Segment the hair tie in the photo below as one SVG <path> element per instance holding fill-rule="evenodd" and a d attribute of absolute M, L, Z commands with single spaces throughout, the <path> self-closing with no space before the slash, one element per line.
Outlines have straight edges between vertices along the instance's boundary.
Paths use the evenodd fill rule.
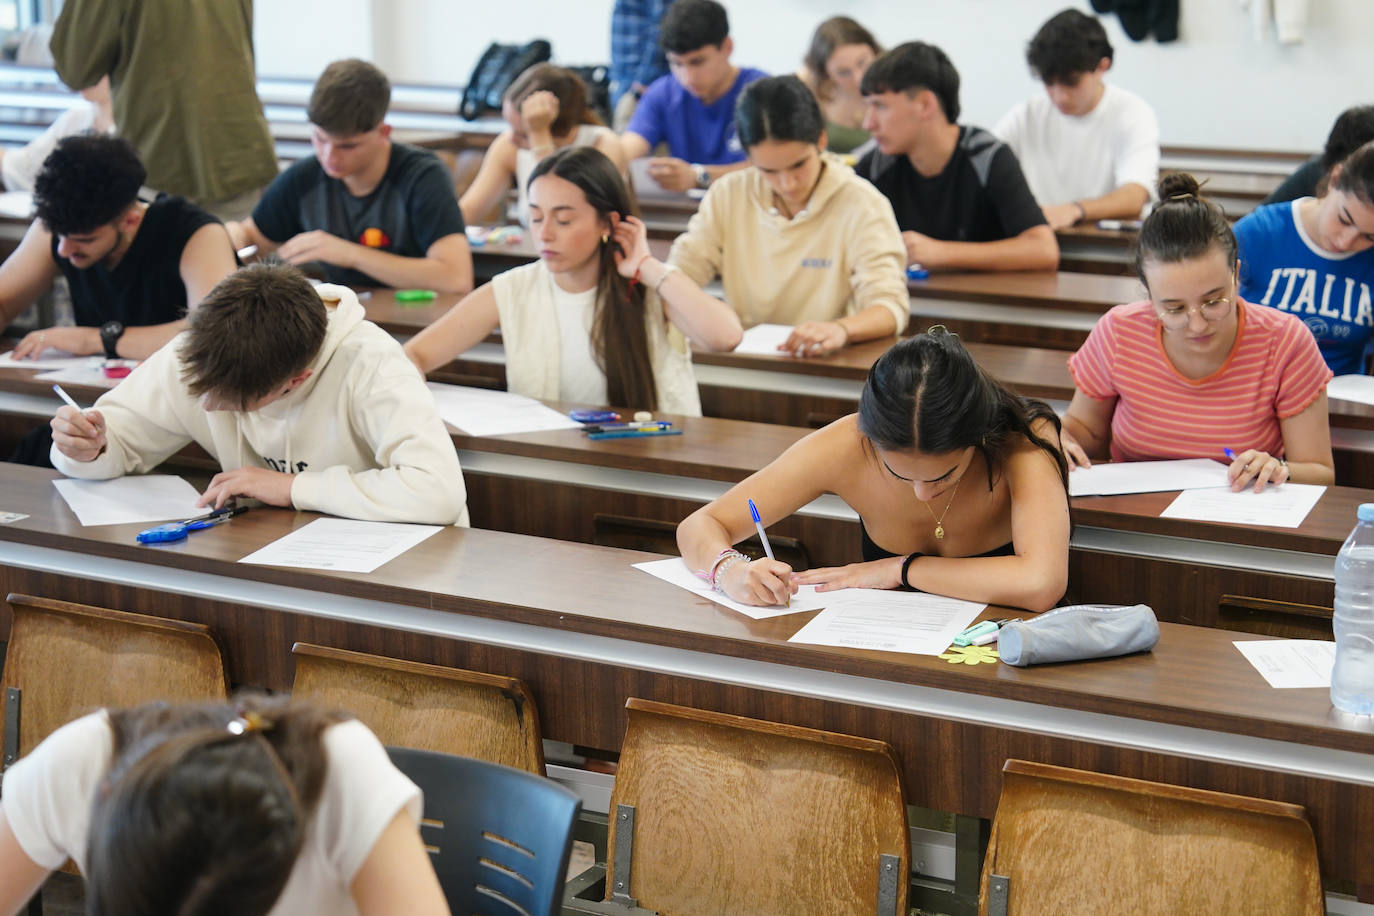
<path fill-rule="evenodd" d="M 252 710 L 240 710 L 238 716 L 226 724 L 226 729 L 231 735 L 239 736 L 253 732 L 262 732 L 270 730 L 274 727 L 275 722 L 264 717 Z"/>

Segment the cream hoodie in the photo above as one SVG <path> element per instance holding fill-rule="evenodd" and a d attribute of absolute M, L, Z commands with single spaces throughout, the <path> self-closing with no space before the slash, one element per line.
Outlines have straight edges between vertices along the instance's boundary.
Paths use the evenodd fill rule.
<path fill-rule="evenodd" d="M 313 373 L 297 390 L 255 412 L 205 411 L 181 381 L 183 334 L 162 348 L 95 404 L 106 421 L 108 446 L 93 462 L 75 462 L 52 448 L 53 466 L 70 477 L 104 479 L 150 471 L 193 440 L 228 470 L 251 466 L 295 473 L 291 494 L 294 508 L 365 520 L 467 525 L 466 492 L 455 449 L 426 386 L 395 340 L 367 320 L 354 292 L 341 286 L 321 285 L 321 296 L 340 301 L 330 313 L 325 341 L 310 367 Z"/>
<path fill-rule="evenodd" d="M 889 201 L 875 186 L 857 175 L 836 156 L 826 153 L 824 171 L 805 209 L 789 220 L 774 209 L 772 192 L 760 172 L 752 167 L 730 173 L 714 181 L 685 232 L 674 241 L 669 259 L 702 287 L 720 276 L 726 298 L 747 328 L 762 323 L 794 325 L 807 321 L 833 320 L 877 304 L 891 311 L 900 333 L 908 325 L 910 304 L 905 275 L 906 251 Z"/>

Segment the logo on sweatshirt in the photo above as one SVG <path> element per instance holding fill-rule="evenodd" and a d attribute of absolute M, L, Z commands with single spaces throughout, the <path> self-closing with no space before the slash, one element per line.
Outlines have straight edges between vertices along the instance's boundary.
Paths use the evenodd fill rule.
<path fill-rule="evenodd" d="M 308 468 L 308 463 L 303 461 L 295 462 L 293 467 L 284 459 L 279 460 L 271 458 L 265 457 L 263 459 L 269 468 L 275 471 L 285 473 L 300 473 L 304 471 Z"/>
<path fill-rule="evenodd" d="M 807 268 L 828 269 L 833 266 L 833 259 L 829 258 L 810 257 L 802 259 L 801 264 L 802 268 Z"/>
<path fill-rule="evenodd" d="M 390 238 L 380 229 L 373 227 L 369 227 L 360 234 L 358 241 L 361 245 L 371 248 L 384 248 L 389 247 L 392 243 Z"/>

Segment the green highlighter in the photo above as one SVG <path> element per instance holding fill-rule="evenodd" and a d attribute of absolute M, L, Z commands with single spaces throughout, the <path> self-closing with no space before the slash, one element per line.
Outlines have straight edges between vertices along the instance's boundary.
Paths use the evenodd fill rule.
<path fill-rule="evenodd" d="M 406 305 L 419 305 L 433 301 L 437 296 L 436 291 L 423 289 L 404 289 L 396 291 L 395 298 L 397 302 Z"/>

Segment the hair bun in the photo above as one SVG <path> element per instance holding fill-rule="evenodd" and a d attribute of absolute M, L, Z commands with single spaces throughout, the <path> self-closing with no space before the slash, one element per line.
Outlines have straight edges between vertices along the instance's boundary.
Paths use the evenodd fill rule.
<path fill-rule="evenodd" d="M 1161 203 L 1190 198 L 1201 199 L 1201 186 L 1194 176 L 1186 172 L 1172 172 L 1162 176 L 1158 185 L 1158 195 Z"/>

